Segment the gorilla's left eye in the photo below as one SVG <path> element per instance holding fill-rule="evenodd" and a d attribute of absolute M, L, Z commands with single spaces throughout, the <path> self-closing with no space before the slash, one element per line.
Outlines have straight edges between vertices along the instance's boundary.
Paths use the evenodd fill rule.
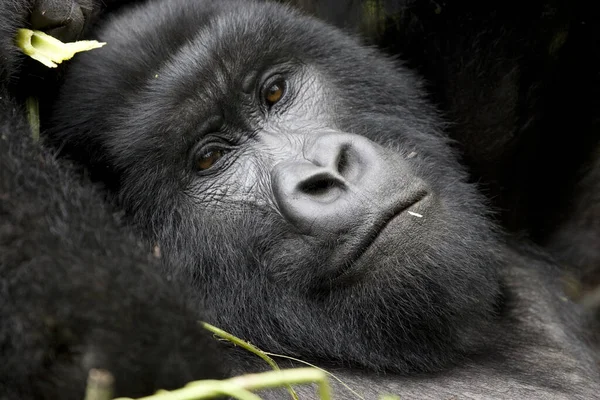
<path fill-rule="evenodd" d="M 282 99 L 285 93 L 286 88 L 286 84 L 284 79 L 280 78 L 267 84 L 263 91 L 263 96 L 264 100 L 269 107 L 273 106 Z"/>

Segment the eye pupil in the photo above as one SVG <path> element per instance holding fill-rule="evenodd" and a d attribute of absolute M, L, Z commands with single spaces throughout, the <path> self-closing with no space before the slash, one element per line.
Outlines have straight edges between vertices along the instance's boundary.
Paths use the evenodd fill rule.
<path fill-rule="evenodd" d="M 270 86 L 266 92 L 265 97 L 266 101 L 269 105 L 273 105 L 279 101 L 280 101 L 283 96 L 284 90 L 284 84 L 281 82 L 276 82 Z"/>
<path fill-rule="evenodd" d="M 224 151 L 220 150 L 211 150 L 201 154 L 196 163 L 197 168 L 202 171 L 206 170 L 210 168 L 224 155 Z"/>

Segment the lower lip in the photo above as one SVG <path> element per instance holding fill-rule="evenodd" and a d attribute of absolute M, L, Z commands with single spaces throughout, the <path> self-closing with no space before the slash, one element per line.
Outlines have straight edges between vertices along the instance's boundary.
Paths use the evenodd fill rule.
<path fill-rule="evenodd" d="M 359 262 L 378 240 L 381 235 L 391 223 L 406 214 L 410 214 L 410 218 L 417 219 L 423 218 L 422 212 L 415 211 L 414 207 L 428 200 L 431 196 L 425 192 L 416 197 L 416 201 L 408 206 L 400 207 L 395 214 L 377 230 L 377 234 L 373 237 L 360 254 L 352 261 L 350 265 L 341 272 L 333 281 L 338 282 L 344 280 L 348 280 L 350 281 L 359 276 L 357 273 L 362 269 L 361 265 L 364 264 Z"/>

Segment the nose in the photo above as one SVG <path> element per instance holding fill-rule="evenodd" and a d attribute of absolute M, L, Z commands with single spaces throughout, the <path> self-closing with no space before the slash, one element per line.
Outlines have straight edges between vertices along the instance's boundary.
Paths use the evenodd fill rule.
<path fill-rule="evenodd" d="M 280 162 L 273 167 L 271 174 L 271 183 L 276 202 L 282 215 L 302 232 L 308 234 L 338 234 L 346 232 L 357 225 L 359 216 L 365 214 L 363 201 L 367 184 L 365 179 L 373 173 L 378 159 L 374 144 L 359 136 L 335 133 L 320 136 L 303 147 L 302 154 L 285 161 Z"/>

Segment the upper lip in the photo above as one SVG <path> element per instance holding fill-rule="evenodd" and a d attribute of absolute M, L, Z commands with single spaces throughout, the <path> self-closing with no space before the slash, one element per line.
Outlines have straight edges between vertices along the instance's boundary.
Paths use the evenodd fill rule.
<path fill-rule="evenodd" d="M 353 242 L 353 248 L 346 255 L 342 267 L 334 280 L 341 278 L 349 274 L 353 270 L 353 266 L 372 245 L 377 239 L 381 233 L 390 222 L 405 211 L 410 207 L 424 199 L 429 193 L 421 187 L 398 199 L 388 208 L 380 210 L 369 228 L 361 231 L 359 239 Z"/>

